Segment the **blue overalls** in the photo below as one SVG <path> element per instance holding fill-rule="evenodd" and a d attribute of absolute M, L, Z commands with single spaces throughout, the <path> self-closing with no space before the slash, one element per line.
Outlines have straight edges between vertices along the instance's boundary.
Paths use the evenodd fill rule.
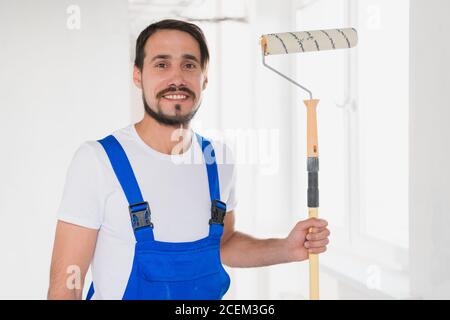
<path fill-rule="evenodd" d="M 128 201 L 130 217 L 136 241 L 135 250 L 131 273 L 122 299 L 139 300 L 143 299 L 202 300 L 212 300 L 221 299 L 227 291 L 230 285 L 230 278 L 222 265 L 220 258 L 220 241 L 223 231 L 223 222 L 226 212 L 226 204 L 220 200 L 219 178 L 214 151 L 210 142 L 196 133 L 197 139 L 202 149 L 203 157 L 206 165 L 211 203 L 211 218 L 209 222 L 209 236 L 193 242 L 163 242 L 154 240 L 153 229 L 149 204 L 144 201 L 134 173 L 124 150 L 115 137 L 111 135 L 99 141 L 107 153 L 113 168 Z M 94 293 L 94 286 L 92 282 L 87 295 L 89 301 Z"/>

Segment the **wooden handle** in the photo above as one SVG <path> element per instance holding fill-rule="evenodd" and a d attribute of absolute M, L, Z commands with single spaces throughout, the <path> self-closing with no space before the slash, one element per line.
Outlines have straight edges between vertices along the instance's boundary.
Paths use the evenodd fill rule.
<path fill-rule="evenodd" d="M 307 157 L 318 157 L 318 144 L 317 123 L 317 119 L 316 108 L 320 100 L 305 100 L 304 102 L 307 108 Z"/>
<path fill-rule="evenodd" d="M 309 254 L 309 266 L 310 294 L 310 300 L 319 300 L 319 258 L 317 254 Z M 309 218 L 318 218 L 318 208 L 308 208 Z"/>
<path fill-rule="evenodd" d="M 267 41 L 266 37 L 262 36 L 260 40 L 260 44 L 263 50 L 265 56 L 269 55 L 268 54 L 267 49 Z"/>
<path fill-rule="evenodd" d="M 318 142 L 317 119 L 317 113 L 316 111 L 319 100 L 304 100 L 307 110 L 307 158 L 318 158 Z M 317 254 L 309 254 L 309 260 L 310 300 L 319 300 L 319 258 Z M 318 208 L 308 208 L 308 212 L 309 218 L 318 218 Z"/>

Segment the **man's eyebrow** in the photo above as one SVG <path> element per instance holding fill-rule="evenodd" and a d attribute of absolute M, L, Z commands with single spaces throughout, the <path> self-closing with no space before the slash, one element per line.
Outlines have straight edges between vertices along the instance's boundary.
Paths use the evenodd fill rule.
<path fill-rule="evenodd" d="M 154 60 L 161 59 L 168 59 L 172 58 L 172 56 L 167 54 L 158 54 L 152 58 L 150 62 L 153 62 Z M 184 59 L 192 60 L 200 64 L 200 62 L 196 56 L 189 54 L 183 54 L 182 57 Z"/>
<path fill-rule="evenodd" d="M 151 62 L 155 61 L 153 60 L 162 59 L 167 59 L 171 58 L 171 56 L 166 54 L 160 54 L 155 56 L 151 59 L 150 63 Z"/>
<path fill-rule="evenodd" d="M 194 55 L 188 54 L 184 54 L 183 57 L 185 59 L 193 60 L 194 61 L 200 64 L 200 62 Z"/>

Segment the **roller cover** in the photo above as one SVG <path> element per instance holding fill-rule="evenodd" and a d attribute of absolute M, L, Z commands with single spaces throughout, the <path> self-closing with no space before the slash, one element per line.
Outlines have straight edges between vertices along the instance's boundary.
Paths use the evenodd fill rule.
<path fill-rule="evenodd" d="M 265 55 L 271 55 L 295 53 L 312 52 L 319 51 L 351 48 L 356 46 L 358 41 L 357 31 L 353 28 L 346 28 L 342 29 L 333 29 L 309 31 L 294 32 L 276 33 L 263 35 L 261 38 L 261 44 Z"/>

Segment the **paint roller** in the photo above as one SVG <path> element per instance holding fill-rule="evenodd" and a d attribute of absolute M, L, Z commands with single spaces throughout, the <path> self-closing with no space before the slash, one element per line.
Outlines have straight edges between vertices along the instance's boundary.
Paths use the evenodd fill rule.
<path fill-rule="evenodd" d="M 334 29 L 294 32 L 276 33 L 268 34 L 261 36 L 260 42 L 262 50 L 262 59 L 263 65 L 305 91 L 309 94 L 309 100 L 304 100 L 307 110 L 307 162 L 308 182 L 307 197 L 309 218 L 317 218 L 319 205 L 318 174 L 319 169 L 318 148 L 317 121 L 316 109 L 320 100 L 313 98 L 312 92 L 289 77 L 268 65 L 265 58 L 269 55 L 275 55 L 297 53 L 302 53 L 352 48 L 356 46 L 358 41 L 357 29 L 351 28 L 345 28 L 343 29 Z M 319 300 L 319 262 L 317 254 L 309 254 L 309 294 L 311 300 Z"/>

